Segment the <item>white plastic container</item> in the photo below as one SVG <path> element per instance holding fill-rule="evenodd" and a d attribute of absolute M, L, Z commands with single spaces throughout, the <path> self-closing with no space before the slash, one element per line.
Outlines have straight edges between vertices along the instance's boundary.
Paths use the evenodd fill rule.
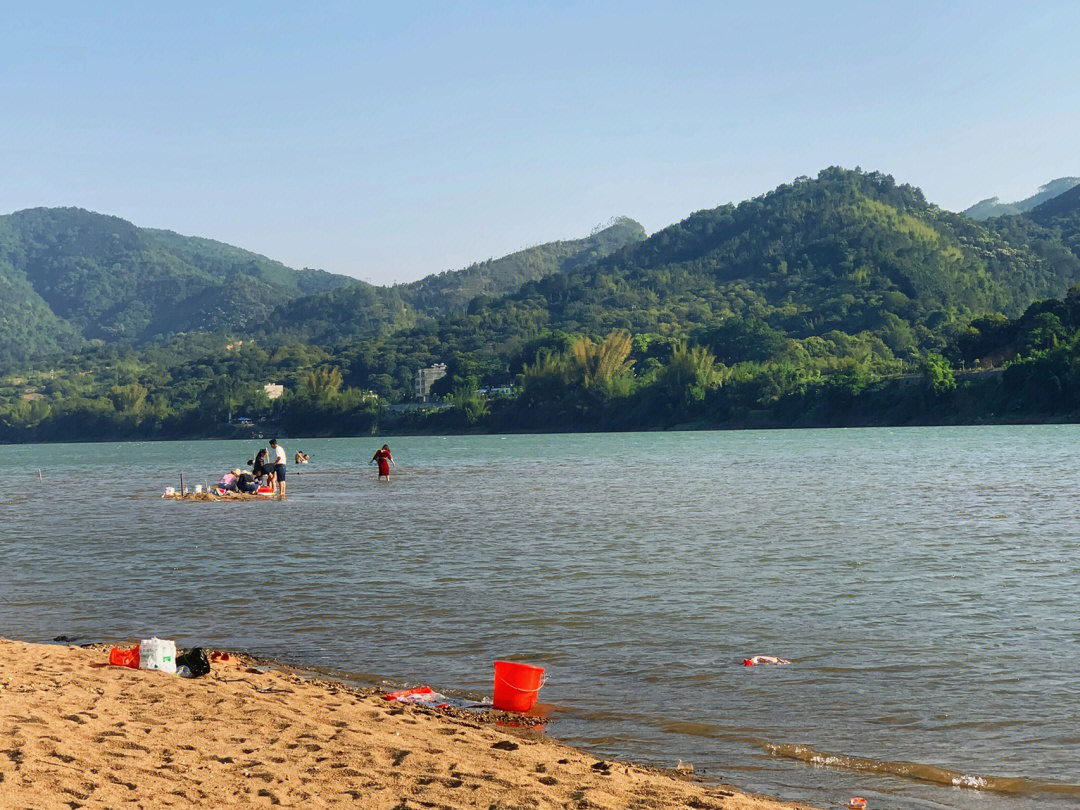
<path fill-rule="evenodd" d="M 194 493 L 197 494 L 202 494 L 203 492 L 203 487 L 201 484 L 197 484 L 194 488 Z"/>
<path fill-rule="evenodd" d="M 140 647 L 140 669 L 159 670 L 173 675 L 176 671 L 176 646 L 174 640 L 163 640 L 156 637 L 150 639 L 142 640 Z"/>
<path fill-rule="evenodd" d="M 176 495 L 176 491 L 174 487 L 169 486 L 165 488 L 164 493 L 164 497 L 172 497 Z"/>

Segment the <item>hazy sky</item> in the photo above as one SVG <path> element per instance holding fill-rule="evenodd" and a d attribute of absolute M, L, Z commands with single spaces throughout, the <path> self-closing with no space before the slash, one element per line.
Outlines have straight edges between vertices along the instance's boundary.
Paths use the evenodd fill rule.
<path fill-rule="evenodd" d="M 0 213 L 33 206 L 77 206 L 125 217 L 135 223 L 223 240 L 298 266 L 315 266 L 380 282 L 407 280 L 552 239 L 578 237 L 614 215 L 631 215 L 653 232 L 699 209 L 741 200 L 832 164 L 883 170 L 923 188 L 932 201 L 955 210 L 991 195 L 1020 199 L 1054 177 L 1080 174 L 1080 3 L 548 2 L 335 3 L 61 3 L 0 1 Z"/>

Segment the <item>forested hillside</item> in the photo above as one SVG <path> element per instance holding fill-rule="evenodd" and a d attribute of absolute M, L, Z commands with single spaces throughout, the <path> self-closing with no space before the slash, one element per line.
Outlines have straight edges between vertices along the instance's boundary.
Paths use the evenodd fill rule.
<path fill-rule="evenodd" d="M 642 226 L 624 217 L 584 239 L 539 245 L 511 255 L 395 287 L 377 287 L 352 278 L 309 269 L 296 270 L 256 254 L 210 240 L 136 226 L 124 220 L 77 209 L 29 209 L 0 218 L 0 369 L 83 346 L 88 339 L 142 346 L 149 340 L 192 331 L 249 333 L 285 339 L 331 342 L 347 337 L 377 337 L 463 306 L 478 294 L 498 295 L 518 288 L 523 281 L 578 267 L 644 237 Z"/>
<path fill-rule="evenodd" d="M 462 270 L 433 275 L 401 287 L 402 294 L 417 308 L 431 314 L 442 314 L 464 306 L 479 296 L 496 297 L 515 291 L 524 283 L 538 280 L 556 273 L 566 273 L 585 266 L 625 247 L 644 240 L 646 235 L 641 225 L 628 217 L 617 217 L 613 222 L 582 239 L 547 243 L 523 250 L 503 257 L 474 264 Z"/>
<path fill-rule="evenodd" d="M 428 276 L 415 282 L 387 287 L 378 287 L 363 283 L 302 298 L 284 305 L 270 317 L 262 332 L 264 336 L 333 345 L 351 339 L 381 337 L 398 330 L 428 323 L 438 317 L 470 305 L 480 307 L 484 299 L 515 291 L 525 282 L 572 271 L 644 239 L 646 233 L 640 224 L 626 217 L 618 217 L 610 224 L 581 239 L 546 243 L 461 269 Z"/>
<path fill-rule="evenodd" d="M 256 326 L 188 333 L 140 350 L 120 342 L 64 354 L 0 380 L 0 439 L 17 440 L 72 438 L 81 430 L 94 437 L 208 435 L 226 431 L 224 417 L 239 410 L 282 433 L 331 435 L 376 430 L 595 430 L 689 425 L 726 427 L 991 421 L 1080 417 L 1080 299 L 1070 289 L 1080 281 L 1080 189 L 1058 196 L 1027 213 L 981 223 L 927 203 L 920 191 L 880 174 L 831 168 L 746 202 L 698 212 L 640 242 L 636 227 L 621 227 L 620 244 L 568 254 L 548 246 L 413 285 L 380 288 L 360 283 L 293 299 Z M 417 367 L 443 361 L 451 371 L 432 391 L 454 407 L 435 413 L 387 410 L 386 406 L 410 401 Z M 481 280 L 493 289 L 516 273 L 540 274 L 504 296 L 479 295 L 462 306 L 437 303 Z M 270 404 L 261 390 L 267 381 L 285 384 L 286 396 Z M 511 395 L 488 396 L 484 387 L 514 385 Z M 426 304 L 409 296 L 444 285 Z M 64 321 L 55 325 L 55 342 L 65 341 Z"/>
<path fill-rule="evenodd" d="M 356 284 L 353 279 L 313 270 L 297 271 L 264 257 L 214 241 L 137 227 L 124 220 L 77 209 L 31 209 L 0 217 L 0 284 L 13 294 L 0 297 L 0 362 L 10 363 L 73 348 L 87 339 L 122 340 L 137 343 L 159 335 L 200 330 L 244 329 L 264 322 L 269 314 L 283 300 Z"/>
<path fill-rule="evenodd" d="M 1080 186 L 1080 177 L 1066 177 L 1056 179 L 1041 187 L 1037 193 L 1026 199 L 1011 203 L 1002 203 L 998 197 L 992 197 L 981 201 L 963 211 L 964 215 L 980 221 L 996 217 L 1020 214 L 1029 211 L 1075 187 Z"/>
<path fill-rule="evenodd" d="M 599 338 L 618 328 L 666 340 L 690 338 L 701 342 L 729 362 L 760 355 L 775 341 L 768 336 L 802 339 L 834 332 L 871 335 L 893 356 L 915 356 L 922 351 L 940 349 L 971 317 L 993 311 L 1015 316 L 1034 300 L 1061 295 L 1080 278 L 1080 261 L 1041 225 L 1039 250 L 1023 242 L 1010 242 L 1002 232 L 928 204 L 918 190 L 883 175 L 828 169 L 812 180 L 800 180 L 754 200 L 700 212 L 640 243 L 579 270 L 528 283 L 514 294 L 492 302 L 475 302 L 468 313 L 449 317 L 417 330 L 391 335 L 377 354 L 385 364 L 402 352 L 411 364 L 441 357 L 485 368 L 497 367 L 509 355 L 508 371 L 519 369 L 548 335 L 582 333 Z"/>

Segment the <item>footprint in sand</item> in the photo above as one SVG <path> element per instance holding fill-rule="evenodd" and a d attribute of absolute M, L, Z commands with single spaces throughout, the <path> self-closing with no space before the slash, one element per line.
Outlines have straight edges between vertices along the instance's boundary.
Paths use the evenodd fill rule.
<path fill-rule="evenodd" d="M 6 755 L 13 763 L 16 771 L 20 770 L 24 756 L 21 748 L 17 747 L 10 749 L 4 750 L 0 752 Z"/>

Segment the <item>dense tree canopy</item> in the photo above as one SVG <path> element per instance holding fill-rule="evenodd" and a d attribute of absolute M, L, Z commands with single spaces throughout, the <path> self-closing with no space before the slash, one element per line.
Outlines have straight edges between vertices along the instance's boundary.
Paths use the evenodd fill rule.
<path fill-rule="evenodd" d="M 408 285 L 384 288 L 288 268 L 216 243 L 152 231 L 83 212 L 27 212 L 0 219 L 0 286 L 12 293 L 0 302 L 0 337 L 10 336 L 5 376 L 0 378 L 0 438 L 11 441 L 83 437 L 229 435 L 228 418 L 241 414 L 284 433 L 348 434 L 373 430 L 554 430 L 713 426 L 822 425 L 1067 418 L 1080 412 L 1080 293 L 1068 291 L 1080 280 L 1080 187 L 1025 213 L 982 223 L 936 208 L 918 190 L 880 174 L 830 169 L 746 202 L 702 211 L 645 239 L 637 223 L 621 220 L 583 240 L 546 245 Z M 408 410 L 418 367 L 445 362 L 450 374 L 432 390 L 448 408 Z M 271 402 L 263 391 L 267 383 L 283 384 L 286 395 Z"/>

